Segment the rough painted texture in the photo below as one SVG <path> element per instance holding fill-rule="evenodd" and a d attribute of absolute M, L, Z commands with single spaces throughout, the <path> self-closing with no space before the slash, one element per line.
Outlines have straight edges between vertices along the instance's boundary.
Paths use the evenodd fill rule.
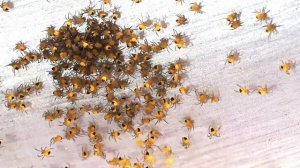
<path fill-rule="evenodd" d="M 149 14 L 151 18 L 161 18 L 165 15 L 169 24 L 167 29 L 157 35 L 149 31 L 146 31 L 149 41 L 163 37 L 170 37 L 174 28 L 179 32 L 184 32 L 191 37 L 192 44 L 187 48 L 180 50 L 174 50 L 175 46 L 168 52 L 159 53 L 153 61 L 164 63 L 180 58 L 188 58 L 191 63 L 185 83 L 195 85 L 201 90 L 218 91 L 221 96 L 221 102 L 217 104 L 198 105 L 194 95 L 184 98 L 184 102 L 168 114 L 167 119 L 169 124 L 163 123 L 158 125 L 165 136 L 159 140 L 158 144 L 170 144 L 175 154 L 175 162 L 174 167 L 194 168 L 207 167 L 300 167 L 300 128 L 299 124 L 300 94 L 300 73 L 296 71 L 289 76 L 279 71 L 280 60 L 295 60 L 299 66 L 300 56 L 300 0 L 263 0 L 247 1 L 233 0 L 229 1 L 221 0 L 204 1 L 203 14 L 198 14 L 188 11 L 190 1 L 186 0 L 182 5 L 176 4 L 174 0 L 155 1 L 145 0 L 140 4 L 134 6 L 130 0 L 113 0 L 113 5 L 121 6 L 122 15 L 121 24 L 136 26 L 142 13 L 144 17 Z M 15 0 L 15 9 L 8 13 L 0 12 L 0 62 L 1 90 L 4 91 L 9 88 L 15 87 L 25 81 L 29 81 L 39 76 L 46 84 L 46 88 L 40 95 L 29 97 L 32 104 L 31 108 L 23 114 L 7 110 L 2 102 L 0 106 L 0 139 L 3 139 L 3 148 L 0 148 L 0 167 L 61 167 L 68 162 L 74 167 L 107 167 L 105 161 L 94 157 L 82 161 L 79 156 L 81 145 L 88 141 L 85 137 L 79 138 L 75 142 L 67 141 L 54 147 L 53 152 L 54 157 L 42 160 L 35 155 L 39 153 L 33 149 L 49 145 L 51 137 L 62 133 L 62 129 L 56 121 L 51 129 L 42 117 L 43 112 L 54 106 L 65 106 L 66 102 L 54 100 L 50 95 L 53 89 L 50 78 L 46 71 L 50 70 L 50 65 L 46 63 L 40 65 L 34 64 L 29 66 L 28 71 L 22 70 L 14 75 L 8 65 L 11 59 L 19 56 L 13 49 L 16 42 L 25 41 L 30 47 L 34 48 L 45 34 L 44 30 L 48 25 L 61 26 L 67 13 L 73 13 L 88 5 L 89 1 L 61 0 L 50 0 L 49 4 L 46 0 Z M 261 24 L 256 21 L 254 11 L 266 6 L 275 23 L 281 25 L 278 29 L 279 33 L 268 39 Z M 107 150 L 134 158 L 142 155 L 134 146 L 134 142 L 125 140 L 132 137 L 124 134 L 120 143 L 107 142 Z M 261 96 L 255 93 L 248 96 L 243 96 L 233 91 L 238 89 L 237 84 L 251 86 L 264 85 L 273 86 L 270 94 L 266 96 Z M 195 129 L 190 133 L 191 141 L 191 147 L 187 150 L 180 146 L 180 138 L 188 135 L 179 122 L 189 114 L 195 121 Z M 230 30 L 225 18 L 232 10 L 241 11 L 243 26 L 235 30 Z M 221 137 L 211 139 L 207 138 L 207 130 L 213 120 L 221 124 Z M 234 65 L 224 65 L 227 55 L 233 48 L 241 52 L 241 61 Z M 185 14 L 190 20 L 188 25 L 180 27 L 175 26 L 175 14 Z M 103 130 L 110 130 L 104 124 L 100 124 Z M 111 158 L 113 154 L 108 154 L 107 159 Z M 0 97 L 4 101 L 3 93 Z"/>

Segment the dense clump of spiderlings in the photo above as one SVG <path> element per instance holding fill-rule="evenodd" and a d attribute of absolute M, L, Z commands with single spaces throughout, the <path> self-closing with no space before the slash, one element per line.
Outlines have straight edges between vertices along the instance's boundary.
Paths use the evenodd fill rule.
<path fill-rule="evenodd" d="M 95 156 L 106 158 L 103 135 L 97 124 L 89 121 L 88 127 L 84 129 L 78 118 L 86 114 L 103 117 L 109 123 L 114 122 L 119 128 L 109 131 L 109 140 L 118 141 L 120 136 L 126 132 L 130 133 L 135 137 L 135 141 L 138 147 L 145 151 L 144 156 L 145 164 L 151 165 L 155 163 L 152 157 L 153 153 L 147 151 L 155 146 L 157 140 L 162 134 L 154 128 L 147 134 L 143 128 L 151 123 L 167 122 L 166 117 L 169 110 L 181 102 L 181 97 L 175 94 L 171 95 L 168 91 L 179 87 L 180 93 L 186 95 L 189 91 L 181 85 L 185 75 L 185 68 L 189 65 L 188 61 L 181 59 L 166 65 L 152 63 L 153 55 L 168 49 L 171 41 L 169 38 L 163 38 L 150 44 L 145 39 L 142 43 L 137 31 L 132 28 L 119 26 L 116 21 L 121 17 L 121 13 L 116 7 L 112 10 L 96 9 L 92 4 L 80 13 L 68 18 L 61 27 L 48 26 L 47 31 L 47 37 L 40 41 L 39 50 L 29 51 L 27 46 L 23 41 L 16 44 L 15 50 L 22 53 L 22 57 L 14 60 L 10 64 L 15 72 L 26 68 L 30 63 L 35 62 L 47 61 L 51 63 L 52 67 L 49 73 L 52 77 L 55 85 L 53 95 L 58 99 L 64 99 L 73 104 L 82 97 L 91 95 L 95 98 L 105 96 L 104 100 L 97 104 L 87 103 L 77 106 L 66 108 L 60 108 L 56 107 L 42 114 L 51 127 L 53 120 L 60 120 L 64 128 L 64 135 L 56 135 L 51 140 L 51 145 L 67 140 L 76 140 L 77 136 L 86 135 L 93 147 Z M 178 49 L 186 47 L 185 34 L 175 32 L 172 40 Z M 119 157 L 117 163 L 112 159 L 107 163 L 122 166 L 131 164 L 128 158 Z M 169 147 L 165 146 L 162 151 L 166 156 L 166 162 L 172 162 L 171 153 Z M 43 158 L 50 156 L 50 148 L 41 148 L 39 156 Z M 86 145 L 81 152 L 82 159 L 87 159 L 91 153 Z M 184 25 L 188 20 L 183 16 L 179 16 L 178 24 Z M 186 127 L 191 130 L 193 124 L 190 120 Z"/>

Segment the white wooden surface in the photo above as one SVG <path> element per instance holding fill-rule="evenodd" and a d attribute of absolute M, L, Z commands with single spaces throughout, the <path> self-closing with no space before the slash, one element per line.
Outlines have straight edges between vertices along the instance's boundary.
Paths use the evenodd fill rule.
<path fill-rule="evenodd" d="M 279 71 L 280 60 L 294 60 L 299 66 L 300 56 L 300 0 L 233 0 L 229 1 L 221 0 L 203 0 L 203 14 L 195 14 L 189 11 L 189 3 L 194 1 L 187 0 L 182 4 L 176 4 L 174 0 L 145 0 L 140 4 L 134 6 L 130 0 L 112 0 L 113 4 L 121 7 L 122 15 L 121 24 L 135 26 L 141 17 L 149 14 L 151 18 L 160 18 L 164 16 L 169 24 L 167 29 L 157 35 L 150 31 L 146 31 L 149 41 L 163 37 L 170 37 L 174 29 L 180 32 L 184 32 L 191 37 L 192 44 L 187 48 L 180 50 L 173 49 L 169 52 L 164 52 L 156 56 L 154 60 L 164 63 L 180 58 L 188 58 L 191 62 L 188 74 L 189 78 L 184 83 L 195 85 L 201 90 L 218 91 L 221 97 L 221 102 L 215 105 L 211 104 L 202 106 L 198 105 L 194 95 L 184 98 L 184 102 L 169 114 L 167 118 L 169 124 L 160 123 L 158 126 L 164 135 L 158 144 L 170 144 L 174 152 L 175 163 L 173 167 L 184 168 L 237 167 L 300 167 L 300 117 L 300 76 L 297 65 L 295 70 L 290 76 Z M 66 141 L 52 150 L 55 157 L 42 160 L 36 156 L 38 152 L 33 149 L 48 146 L 50 138 L 63 132 L 56 122 L 51 129 L 42 117 L 43 112 L 55 106 L 65 107 L 66 103 L 54 100 L 50 95 L 53 89 L 46 71 L 50 69 L 50 65 L 46 63 L 39 65 L 31 65 L 27 71 L 22 70 L 14 75 L 8 65 L 11 59 L 19 56 L 13 49 L 16 42 L 24 41 L 33 48 L 37 46 L 39 39 L 45 36 L 45 28 L 50 25 L 61 26 L 67 13 L 73 13 L 87 6 L 89 2 L 85 0 L 50 0 L 49 4 L 46 0 L 15 0 L 15 9 L 8 13 L 0 12 L 0 61 L 1 91 L 15 87 L 25 81 L 29 81 L 39 76 L 46 84 L 46 88 L 40 95 L 30 97 L 33 106 L 24 114 L 6 110 L 3 101 L 0 106 L 0 137 L 3 141 L 4 148 L 0 148 L 0 167 L 6 168 L 19 167 L 48 167 L 52 168 L 61 167 L 68 163 L 74 168 L 89 167 L 108 167 L 104 160 L 92 157 L 82 162 L 79 156 L 81 145 L 86 143 L 88 139 L 78 138 L 75 143 Z M 279 25 L 278 32 L 269 39 L 263 28 L 263 24 L 256 22 L 254 11 L 266 6 L 274 22 Z M 133 142 L 125 140 L 131 136 L 124 135 L 120 143 L 107 142 L 107 150 L 136 158 L 141 156 L 140 152 L 134 146 Z M 248 96 L 242 96 L 235 92 L 237 84 L 251 86 L 264 85 L 273 86 L 270 95 L 262 96 L 254 93 Z M 188 133 L 181 127 L 180 122 L 188 114 L 195 120 L 195 129 L 190 134 L 192 144 L 188 150 L 180 146 L 180 138 Z M 230 30 L 224 18 L 233 10 L 241 11 L 243 26 L 235 30 Z M 224 65 L 228 52 L 234 48 L 241 52 L 241 61 L 234 65 Z M 208 128 L 213 121 L 221 125 L 221 137 L 210 139 L 206 136 Z M 176 14 L 184 14 L 191 20 L 187 26 L 177 27 L 175 23 Z M 158 160 L 157 167 L 163 167 L 162 163 Z M 103 124 L 103 130 L 110 130 Z M 108 159 L 114 155 L 108 154 Z M 4 101 L 3 93 L 0 97 Z"/>

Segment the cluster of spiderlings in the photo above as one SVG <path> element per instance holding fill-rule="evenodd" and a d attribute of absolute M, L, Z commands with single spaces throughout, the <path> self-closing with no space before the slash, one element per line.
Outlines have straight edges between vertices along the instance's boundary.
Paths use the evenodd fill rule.
<path fill-rule="evenodd" d="M 171 44 L 170 41 L 171 41 L 175 44 L 177 49 L 186 48 L 189 44 L 189 40 L 188 36 L 183 33 L 178 33 L 178 32 L 174 30 L 174 33 L 171 38 L 163 38 L 159 39 L 159 41 L 149 43 L 145 38 L 144 42 L 139 45 L 139 49 L 143 52 L 147 52 L 158 53 L 162 51 L 167 50 L 169 49 Z M 167 23 L 163 20 L 158 20 L 154 21 L 148 16 L 146 20 L 140 19 L 139 18 L 139 23 L 137 24 L 137 28 L 142 32 L 143 32 L 150 29 L 151 30 L 157 33 L 167 28 Z M 180 26 L 184 25 L 188 23 L 188 19 L 183 15 L 177 15 L 176 23 Z"/>
<path fill-rule="evenodd" d="M 27 67 L 30 63 L 38 61 L 40 61 L 42 57 L 41 58 L 41 53 L 37 51 L 30 51 L 29 52 L 28 47 L 24 42 L 20 41 L 15 46 L 14 50 L 21 53 L 22 55 L 23 56 L 13 60 L 12 61 L 10 65 L 11 66 L 12 66 L 14 72 L 19 70 L 22 69 L 27 69 Z"/>
<path fill-rule="evenodd" d="M 181 59 L 167 65 L 153 63 L 152 58 L 157 53 L 168 50 L 170 39 L 164 38 L 150 44 L 146 40 L 142 43 L 137 31 L 132 28 L 119 26 L 116 21 L 121 17 L 121 13 L 116 7 L 112 10 L 97 9 L 90 4 L 87 8 L 73 16 L 67 17 L 65 22 L 61 27 L 48 26 L 47 31 L 47 37 L 41 40 L 37 51 L 28 51 L 27 46 L 22 42 L 17 43 L 15 49 L 24 56 L 12 61 L 11 65 L 14 71 L 27 67 L 30 63 L 44 61 L 50 62 L 52 67 L 49 73 L 53 79 L 55 87 L 52 95 L 57 99 L 63 99 L 71 103 L 74 107 L 62 108 L 55 108 L 44 113 L 43 117 L 51 127 L 54 120 L 59 120 L 64 128 L 64 135 L 56 135 L 50 141 L 52 145 L 67 140 L 75 140 L 79 136 L 86 135 L 93 148 L 94 155 L 106 159 L 106 152 L 103 134 L 96 122 L 92 122 L 85 128 L 79 119 L 84 115 L 93 115 L 105 119 L 108 125 L 113 122 L 118 127 L 114 129 L 110 128 L 108 140 L 113 140 L 117 142 L 122 134 L 127 133 L 134 135 L 137 147 L 144 151 L 144 163 L 137 162 L 132 164 L 130 159 L 126 157 L 117 157 L 117 162 L 108 159 L 108 164 L 124 167 L 143 165 L 153 166 L 155 164 L 154 153 L 150 151 L 157 146 L 156 141 L 162 134 L 154 128 L 147 134 L 144 127 L 166 121 L 167 112 L 182 101 L 177 94 L 170 95 L 169 91 L 180 86 L 180 94 L 188 94 L 189 91 L 182 89 L 182 84 L 185 77 L 185 69 L 189 65 L 188 61 Z M 179 49 L 187 46 L 186 37 L 183 33 L 174 32 L 173 41 Z M 51 148 L 45 147 L 40 150 L 39 157 L 46 158 L 51 156 Z M 161 150 L 166 156 L 165 164 L 171 165 L 173 161 L 166 147 Z M 86 159 L 91 155 L 91 151 L 86 145 L 82 150 L 81 155 L 82 159 Z M 94 102 L 85 103 L 79 107 L 74 103 L 80 103 L 80 98 L 93 97 Z M 177 16 L 181 18 L 177 23 L 183 25 L 187 23 L 187 19 L 183 16 Z M 106 98 L 99 103 L 100 95 Z"/>
<path fill-rule="evenodd" d="M 255 88 L 250 88 L 246 86 L 236 85 L 240 88 L 238 90 L 234 90 L 237 92 L 243 95 L 248 95 L 253 92 L 256 91 L 258 94 L 263 95 L 267 95 L 269 92 L 271 88 L 272 87 L 268 87 L 267 85 L 262 86 L 258 86 Z"/>
<path fill-rule="evenodd" d="M 265 23 L 266 24 L 262 27 L 265 27 L 265 32 L 269 34 L 269 38 L 273 33 L 277 33 L 277 27 L 280 27 L 274 23 L 273 23 L 272 19 L 268 16 L 269 11 L 268 10 L 267 12 L 265 7 L 263 8 L 255 11 L 257 21 L 261 23 Z M 241 20 L 240 22 L 241 12 L 232 11 L 231 13 L 227 15 L 226 19 L 228 22 L 228 23 L 232 29 L 236 29 L 242 25 L 242 24 Z"/>
<path fill-rule="evenodd" d="M 267 12 L 265 7 L 263 8 L 255 11 L 256 15 L 256 17 L 257 21 L 262 22 L 266 23 L 265 24 L 265 32 L 269 34 L 269 38 L 273 33 L 277 33 L 277 29 L 278 25 L 274 24 L 272 20 L 268 15 L 269 11 L 268 10 Z"/>
<path fill-rule="evenodd" d="M 37 79 L 35 81 L 31 83 L 25 84 L 20 85 L 17 89 L 9 89 L 3 94 L 5 95 L 6 107 L 10 110 L 16 110 L 21 112 L 25 112 L 27 107 L 31 106 L 29 101 L 25 101 L 25 98 L 33 94 L 34 93 L 39 93 L 43 88 L 43 82 Z"/>
<path fill-rule="evenodd" d="M 198 102 L 201 106 L 209 102 L 212 103 L 218 103 L 220 100 L 219 94 L 215 93 L 210 93 L 210 94 L 205 91 L 202 91 L 200 92 L 196 90 L 197 91 L 195 91 Z"/>
<path fill-rule="evenodd" d="M 174 43 L 178 49 L 187 47 L 190 42 L 186 34 L 174 32 L 171 38 L 162 38 L 150 44 L 147 40 L 141 41 L 144 37 L 144 31 L 149 30 L 153 31 L 157 34 L 167 28 L 167 24 L 164 19 L 153 20 L 149 17 L 145 20 L 141 19 L 137 25 L 138 31 L 130 27 L 121 27 L 116 23 L 121 17 L 121 12 L 116 7 L 111 10 L 106 10 L 102 7 L 97 10 L 94 5 L 90 5 L 81 12 L 73 16 L 68 16 L 64 25 L 58 28 L 51 26 L 47 28 L 47 38 L 40 40 L 39 51 L 29 51 L 25 43 L 21 41 L 15 45 L 15 50 L 21 53 L 22 57 L 14 60 L 10 63 L 14 72 L 26 68 L 31 62 L 49 61 L 52 65 L 51 73 L 56 87 L 53 93 L 54 97 L 65 99 L 75 106 L 64 108 L 54 108 L 44 113 L 43 117 L 51 127 L 54 120 L 58 120 L 64 128 L 64 135 L 57 135 L 51 138 L 50 146 L 60 143 L 64 140 L 75 140 L 80 136 L 86 135 L 93 150 L 94 156 L 105 159 L 107 152 L 103 133 L 96 121 L 90 122 L 87 127 L 78 119 L 84 115 L 102 116 L 109 126 L 112 122 L 118 127 L 107 131 L 109 135 L 108 139 L 118 142 L 123 134 L 128 133 L 132 135 L 137 148 L 143 151 L 143 158 L 134 163 L 129 157 L 116 156 L 107 160 L 108 165 L 126 168 L 153 167 L 157 161 L 155 148 L 159 148 L 164 157 L 164 163 L 168 166 L 172 165 L 174 161 L 172 157 L 173 151 L 169 145 L 158 146 L 157 140 L 164 134 L 152 126 L 167 121 L 168 111 L 181 103 L 181 96 L 177 95 L 170 95 L 169 90 L 177 87 L 181 95 L 187 95 L 192 91 L 191 86 L 181 86 L 185 75 L 185 69 L 188 65 L 187 61 L 180 59 L 168 65 L 158 64 L 153 64 L 151 60 L 155 54 L 162 52 L 170 48 L 170 41 Z M 32 84 L 22 85 L 15 90 L 7 90 L 5 94 L 6 106 L 10 109 L 24 112 L 30 104 L 23 99 L 34 92 L 39 92 L 43 87 L 43 83 L 38 80 Z M 272 22 L 265 8 L 255 11 L 257 21 L 265 24 L 265 31 L 270 35 L 277 32 L 277 25 Z M 201 105 L 220 102 L 219 94 L 195 90 L 197 101 Z M 254 91 L 261 95 L 267 95 L 272 89 L 266 85 L 257 87 L 253 89 L 239 84 L 237 92 L 243 95 L 248 95 Z M 231 28 L 236 29 L 243 24 L 240 20 L 241 12 L 232 11 L 226 18 Z M 288 74 L 295 68 L 295 62 L 288 60 L 279 65 L 281 71 Z M 208 133 L 209 138 L 220 136 L 220 125 L 214 123 L 209 126 Z M 240 54 L 233 50 L 227 56 L 226 64 L 233 64 L 240 61 Z M 182 122 L 184 128 L 191 132 L 194 128 L 194 120 L 188 115 Z M 87 95 L 91 95 L 98 100 L 96 104 L 88 102 L 79 106 L 74 105 Z M 52 157 L 52 147 L 40 148 L 38 156 L 42 158 Z M 93 154 L 87 145 L 82 147 L 80 156 L 84 160 L 89 158 Z M 176 21 L 177 26 L 187 25 L 189 21 L 183 14 L 178 14 Z M 189 10 L 198 13 L 203 13 L 201 3 L 192 2 Z M 191 145 L 191 136 L 182 136 L 181 141 L 181 146 L 188 149 Z M 2 11 L 7 12 L 15 7 L 11 1 L 3 2 L 1 4 Z M 104 5 L 111 5 L 111 0 L 101 0 Z M 143 0 L 131 0 L 138 5 Z M 99 96 L 107 98 L 99 103 Z M 184 0 L 174 0 L 177 2 L 184 3 Z M 0 138 L 0 148 L 2 142 Z M 131 83 L 140 83 L 135 85 Z"/>
<path fill-rule="evenodd" d="M 241 26 L 242 22 L 240 20 L 241 12 L 236 12 L 235 11 L 231 12 L 227 17 L 226 20 L 227 20 L 229 24 L 232 29 L 235 29 Z"/>

